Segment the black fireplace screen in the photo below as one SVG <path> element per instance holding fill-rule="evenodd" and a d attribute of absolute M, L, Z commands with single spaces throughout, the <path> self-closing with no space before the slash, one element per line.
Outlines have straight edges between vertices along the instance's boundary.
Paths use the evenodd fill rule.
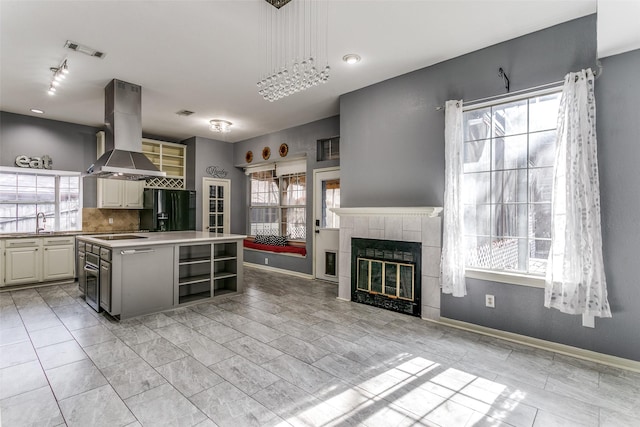
<path fill-rule="evenodd" d="M 399 241 L 352 238 L 352 301 L 376 306 L 391 310 L 413 315 L 420 316 L 421 312 L 420 296 L 421 260 L 421 243 Z"/>

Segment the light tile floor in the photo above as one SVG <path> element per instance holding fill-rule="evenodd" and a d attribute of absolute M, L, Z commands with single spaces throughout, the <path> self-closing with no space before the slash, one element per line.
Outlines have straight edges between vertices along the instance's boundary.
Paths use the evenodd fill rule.
<path fill-rule="evenodd" d="M 336 285 L 246 268 L 246 293 L 163 313 L 117 322 L 90 309 L 80 298 L 75 285 L 53 286 L 0 293 L 0 423 L 3 427 L 24 426 L 234 426 L 436 426 L 640 426 L 640 375 L 434 324 L 418 319 L 358 304 L 338 301 Z"/>

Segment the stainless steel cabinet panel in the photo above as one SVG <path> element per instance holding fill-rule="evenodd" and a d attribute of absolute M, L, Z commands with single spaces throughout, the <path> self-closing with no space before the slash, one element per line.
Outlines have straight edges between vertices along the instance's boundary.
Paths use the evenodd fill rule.
<path fill-rule="evenodd" d="M 122 250 L 114 249 L 112 264 L 117 263 L 116 256 L 121 260 L 120 278 L 122 293 L 122 300 L 121 319 L 168 309 L 173 306 L 174 250 L 174 246 L 154 246 Z"/>

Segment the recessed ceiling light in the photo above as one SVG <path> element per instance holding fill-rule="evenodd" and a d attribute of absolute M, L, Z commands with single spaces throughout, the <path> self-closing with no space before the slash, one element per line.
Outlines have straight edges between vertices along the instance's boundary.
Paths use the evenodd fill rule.
<path fill-rule="evenodd" d="M 44 114 L 44 111 L 39 109 L 32 108 L 30 111 L 37 114 Z"/>
<path fill-rule="evenodd" d="M 361 58 L 359 55 L 355 54 L 348 54 L 342 57 L 343 61 L 351 65 L 360 62 Z"/>

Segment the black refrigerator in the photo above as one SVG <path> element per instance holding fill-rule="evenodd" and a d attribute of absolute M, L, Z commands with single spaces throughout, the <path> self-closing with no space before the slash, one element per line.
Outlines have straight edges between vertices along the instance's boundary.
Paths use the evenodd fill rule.
<path fill-rule="evenodd" d="M 196 192 L 185 190 L 144 189 L 144 207 L 140 215 L 140 229 L 144 231 L 170 231 L 195 230 L 196 216 Z"/>

